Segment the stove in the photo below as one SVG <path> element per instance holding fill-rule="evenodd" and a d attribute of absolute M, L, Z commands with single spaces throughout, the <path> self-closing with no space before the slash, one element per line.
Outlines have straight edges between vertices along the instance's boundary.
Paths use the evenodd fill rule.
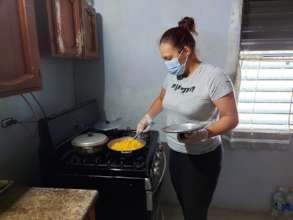
<path fill-rule="evenodd" d="M 142 135 L 142 139 L 146 142 L 146 146 L 142 150 L 137 153 L 135 152 L 128 154 L 122 154 L 119 152 L 114 152 L 108 149 L 106 145 L 100 146 L 103 149 L 99 152 L 94 154 L 81 154 L 73 149 L 69 140 L 63 147 L 70 149 L 66 153 L 62 153 L 61 162 L 63 166 L 69 170 L 71 169 L 88 172 L 91 170 L 95 173 L 105 174 L 105 172 L 108 174 L 113 174 L 121 176 L 146 177 L 148 176 L 148 172 L 150 172 L 150 168 L 153 158 L 154 153 L 160 149 L 156 149 L 158 146 L 158 134 L 154 131 L 150 132 Z M 136 132 L 129 130 L 115 130 L 110 132 L 104 132 L 104 134 L 108 136 L 110 140 L 126 136 L 134 136 Z"/>
<path fill-rule="evenodd" d="M 71 144 L 71 140 L 78 135 L 88 132 L 97 132 L 93 125 L 96 121 L 94 113 L 90 114 L 96 106 L 96 102 L 88 102 L 78 107 L 59 114 L 57 114 L 39 121 L 40 146 L 39 149 L 42 185 L 48 187 L 82 188 L 83 189 L 96 189 L 99 193 L 99 198 L 96 206 L 97 218 L 103 220 L 123 220 L 127 219 L 132 220 L 156 220 L 159 207 L 159 199 L 160 189 L 166 170 L 165 144 L 159 143 L 159 135 L 158 131 L 150 131 L 143 134 L 141 138 L 146 142 L 145 147 L 141 150 L 127 154 L 112 151 L 107 148 L 107 144 L 99 147 L 103 148 L 98 152 L 90 154 L 82 154 L 76 150 Z M 98 131 L 108 136 L 109 140 L 121 137 L 135 135 L 135 131 L 130 129 L 113 129 L 108 131 Z"/>

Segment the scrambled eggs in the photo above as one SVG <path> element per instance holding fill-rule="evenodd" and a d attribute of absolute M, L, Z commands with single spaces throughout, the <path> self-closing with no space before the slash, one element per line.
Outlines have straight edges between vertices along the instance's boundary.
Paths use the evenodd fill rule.
<path fill-rule="evenodd" d="M 111 149 L 117 151 L 132 151 L 137 150 L 143 147 L 144 146 L 142 142 L 136 139 L 129 137 L 115 143 L 111 146 Z"/>

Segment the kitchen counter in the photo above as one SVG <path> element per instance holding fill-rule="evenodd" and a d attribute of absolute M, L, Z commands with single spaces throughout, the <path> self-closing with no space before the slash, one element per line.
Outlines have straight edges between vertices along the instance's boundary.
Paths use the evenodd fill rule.
<path fill-rule="evenodd" d="M 0 220 L 68 220 L 95 219 L 94 205 L 97 197 L 97 191 L 93 190 L 62 189 L 50 188 L 41 188 L 33 187 L 31 188 L 13 188 L 9 190 L 2 195 L 0 195 Z"/>

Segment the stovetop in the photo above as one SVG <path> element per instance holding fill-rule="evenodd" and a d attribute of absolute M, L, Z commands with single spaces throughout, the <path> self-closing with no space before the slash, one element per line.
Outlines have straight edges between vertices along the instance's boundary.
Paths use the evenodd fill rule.
<path fill-rule="evenodd" d="M 112 151 L 107 148 L 107 142 L 105 145 L 101 146 L 102 150 L 98 152 L 91 154 L 83 154 L 79 152 L 74 149 L 69 141 L 65 143 L 60 147 L 58 148 L 62 150 L 58 152 L 59 156 L 58 157 L 58 169 L 62 168 L 62 172 L 66 172 L 82 174 L 82 173 L 90 175 L 114 175 L 140 177 L 144 177 L 149 175 L 149 171 L 158 145 L 158 131 L 151 131 L 146 133 L 142 134 L 141 138 L 146 142 L 146 146 L 142 149 L 137 152 L 135 152 L 128 154 L 123 154 Z M 126 136 L 134 136 L 136 131 L 130 130 L 114 130 L 107 132 L 101 132 L 108 136 L 109 141 L 115 138 Z"/>

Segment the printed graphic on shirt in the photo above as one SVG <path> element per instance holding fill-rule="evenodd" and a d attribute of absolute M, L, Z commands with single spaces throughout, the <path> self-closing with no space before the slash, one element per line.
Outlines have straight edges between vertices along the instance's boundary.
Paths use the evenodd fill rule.
<path fill-rule="evenodd" d="M 179 84 L 174 83 L 171 87 L 173 89 L 175 90 L 173 91 L 178 91 L 178 90 L 182 92 L 180 93 L 193 93 L 195 89 L 195 86 L 189 87 L 183 87 Z"/>

